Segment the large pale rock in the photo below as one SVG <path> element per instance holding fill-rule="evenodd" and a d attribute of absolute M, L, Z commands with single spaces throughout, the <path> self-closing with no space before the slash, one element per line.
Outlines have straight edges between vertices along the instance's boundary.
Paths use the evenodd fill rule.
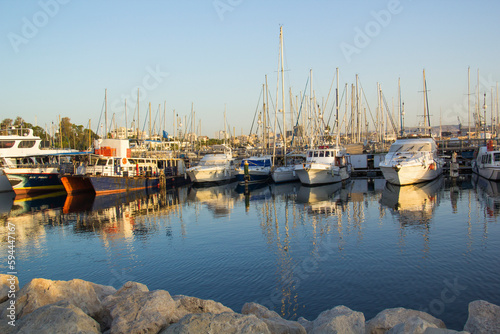
<path fill-rule="evenodd" d="M 279 316 L 279 314 L 266 308 L 266 307 L 257 303 L 245 303 L 242 308 L 242 314 L 252 314 L 256 316 L 267 324 L 269 331 L 274 334 L 306 334 L 306 331 L 302 325 L 297 322 L 286 320 Z"/>
<path fill-rule="evenodd" d="M 14 292 L 17 297 L 17 292 L 19 292 L 19 284 L 18 279 L 16 276 L 10 275 L 0 274 L 0 304 L 4 302 L 9 298 L 8 296 Z"/>
<path fill-rule="evenodd" d="M 298 322 L 300 324 L 304 327 L 307 333 L 310 333 L 313 327 L 313 322 L 306 319 L 302 317 L 299 317 Z"/>
<path fill-rule="evenodd" d="M 312 329 L 308 329 L 308 333 L 312 334 L 343 333 L 348 333 L 365 334 L 365 319 L 363 313 L 354 311 L 345 306 L 338 306 L 334 308 L 323 312 L 312 322 Z"/>
<path fill-rule="evenodd" d="M 149 291 L 145 285 L 133 282 L 127 282 L 124 286 L 113 295 L 107 297 L 103 302 L 103 307 L 109 311 L 111 322 L 110 334 L 127 333 L 156 333 L 173 322 L 172 317 L 176 310 L 176 303 L 167 291 L 159 290 Z"/>
<path fill-rule="evenodd" d="M 500 333 L 500 307 L 496 305 L 483 300 L 479 300 L 469 303 L 468 307 L 469 315 L 466 323 L 463 330 L 476 334 L 487 333 Z"/>
<path fill-rule="evenodd" d="M 397 325 L 401 323 L 405 323 L 408 319 L 414 317 L 418 317 L 434 325 L 438 328 L 446 328 L 444 322 L 438 319 L 427 313 L 415 310 L 402 308 L 394 308 L 390 309 L 387 309 L 379 313 L 372 319 L 366 322 L 366 334 L 381 334 L 385 333 L 392 328 Z"/>
<path fill-rule="evenodd" d="M 176 322 L 186 315 L 196 313 L 210 313 L 217 314 L 225 312 L 233 312 L 233 310 L 229 308 L 218 302 L 211 300 L 205 300 L 193 297 L 181 295 L 177 295 L 173 297 L 176 303 L 176 308 L 175 312 L 171 316 L 171 322 Z"/>
<path fill-rule="evenodd" d="M 386 333 L 388 334 L 422 334 L 429 328 L 437 328 L 437 326 L 418 317 L 412 317 L 405 320 L 406 321 L 395 326 Z"/>
<path fill-rule="evenodd" d="M 69 333 L 88 334 L 101 333 L 99 324 L 79 308 L 66 301 L 61 301 L 57 303 L 46 305 L 35 310 L 18 321 L 16 325 L 17 334 L 30 334 L 35 333 L 40 334 Z"/>
<path fill-rule="evenodd" d="M 438 328 L 432 328 L 430 327 L 425 330 L 424 334 L 472 334 L 466 331 L 457 331 L 448 329 Z"/>
<path fill-rule="evenodd" d="M 222 334 L 248 334 L 253 333 L 271 334 L 267 326 L 264 322 L 253 315 L 244 315 L 232 312 L 226 312 L 219 314 L 204 313 L 200 314 L 191 314 L 186 316 L 176 323 L 161 331 L 159 334 L 186 334 L 199 333 Z"/>
<path fill-rule="evenodd" d="M 40 307 L 65 300 L 76 306 L 88 315 L 96 319 L 101 319 L 103 311 L 101 301 L 108 295 L 116 291 L 113 287 L 100 285 L 78 279 L 67 281 L 55 281 L 37 278 L 32 280 L 19 291 L 16 306 L 16 314 L 19 319 L 29 314 Z"/>

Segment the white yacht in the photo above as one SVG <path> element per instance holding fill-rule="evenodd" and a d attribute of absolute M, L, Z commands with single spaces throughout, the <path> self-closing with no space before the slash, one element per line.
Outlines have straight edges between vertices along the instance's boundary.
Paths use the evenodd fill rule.
<path fill-rule="evenodd" d="M 496 181 L 500 181 L 500 151 L 494 149 L 492 141 L 489 141 L 487 146 L 480 147 L 477 155 L 476 159 L 472 161 L 472 168 L 473 172 L 487 179 Z"/>
<path fill-rule="evenodd" d="M 381 161 L 379 165 L 384 177 L 389 183 L 397 185 L 408 185 L 433 180 L 443 173 L 444 160 L 438 156 L 438 150 L 435 140 L 429 136 L 425 137 L 406 137 L 397 139 L 391 146 L 383 161 Z"/>
<path fill-rule="evenodd" d="M 350 157 L 344 149 L 337 147 L 321 146 L 317 148 L 308 150 L 305 163 L 296 165 L 294 170 L 301 183 L 305 185 L 316 185 L 334 183 L 346 180 L 350 178 L 351 170 Z"/>
<path fill-rule="evenodd" d="M 231 150 L 224 146 L 222 153 L 206 154 L 200 161 L 198 165 L 187 169 L 187 173 L 193 183 L 213 183 L 228 182 L 235 177 L 235 168 Z"/>

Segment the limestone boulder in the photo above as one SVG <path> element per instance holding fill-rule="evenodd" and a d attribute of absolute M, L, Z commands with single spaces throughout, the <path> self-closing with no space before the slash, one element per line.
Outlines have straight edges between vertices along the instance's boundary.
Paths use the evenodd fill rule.
<path fill-rule="evenodd" d="M 334 308 L 323 312 L 312 322 L 311 329 L 308 329 L 308 333 L 312 334 L 335 333 L 354 333 L 365 334 L 365 319 L 363 313 L 354 311 L 345 306 L 338 306 Z"/>
<path fill-rule="evenodd" d="M 298 322 L 300 324 L 304 327 L 307 333 L 310 333 L 313 327 L 313 322 L 308 320 L 303 317 L 299 317 Z"/>
<path fill-rule="evenodd" d="M 210 313 L 217 314 L 225 312 L 233 312 L 233 310 L 229 308 L 218 302 L 211 300 L 205 300 L 193 297 L 181 295 L 177 295 L 172 298 L 176 303 L 176 310 L 172 315 L 170 320 L 175 323 L 187 314 L 204 313 Z"/>
<path fill-rule="evenodd" d="M 17 277 L 12 275 L 10 275 L 0 274 L 0 304 L 4 302 L 8 299 L 9 299 L 9 295 L 13 290 L 14 292 L 15 290 L 16 296 L 19 291 L 19 282 Z"/>
<path fill-rule="evenodd" d="M 242 308 L 242 314 L 252 314 L 254 315 L 266 323 L 268 328 L 271 333 L 276 334 L 306 334 L 306 331 L 302 325 L 297 322 L 286 320 L 279 316 L 279 314 L 266 308 L 266 307 L 257 303 L 245 303 Z"/>
<path fill-rule="evenodd" d="M 56 303 L 43 306 L 26 315 L 16 323 L 16 334 L 30 334 L 34 333 L 41 334 L 66 333 L 91 334 L 101 333 L 99 324 L 79 308 L 75 306 L 71 303 L 66 301 L 61 301 Z"/>
<path fill-rule="evenodd" d="M 405 322 L 398 324 L 389 330 L 386 334 L 422 334 L 429 328 L 437 328 L 437 326 L 418 317 L 412 317 L 405 320 Z"/>
<path fill-rule="evenodd" d="M 95 319 L 99 320 L 102 316 L 103 309 L 101 303 L 106 296 L 117 291 L 113 287 L 100 285 L 78 279 L 67 281 L 55 281 L 37 278 L 32 280 L 19 291 L 16 304 L 16 313 L 18 320 L 43 306 L 56 303 L 60 301 L 67 301 L 79 308 L 86 314 Z"/>
<path fill-rule="evenodd" d="M 464 327 L 464 330 L 475 334 L 488 333 L 500 333 L 500 307 L 496 305 L 483 300 L 477 300 L 469 303 L 468 310 L 469 313 L 467 321 Z"/>
<path fill-rule="evenodd" d="M 466 331 L 457 331 L 448 329 L 438 328 L 434 328 L 430 327 L 425 330 L 424 334 L 472 334 Z"/>
<path fill-rule="evenodd" d="M 408 319 L 415 317 L 422 319 L 438 328 L 446 328 L 444 322 L 438 319 L 427 313 L 415 310 L 402 308 L 393 308 L 384 310 L 379 313 L 372 319 L 366 322 L 366 334 L 381 334 L 385 333 L 391 329 L 395 326 L 402 323 L 406 323 Z"/>
<path fill-rule="evenodd" d="M 177 320 L 175 313 L 177 307 L 176 303 L 167 291 L 159 290 L 149 291 L 145 285 L 133 282 L 128 282 L 114 294 L 106 298 L 103 302 L 103 307 L 109 312 L 110 320 L 110 334 L 127 333 L 157 333 L 162 329 Z"/>
<path fill-rule="evenodd" d="M 190 314 L 184 317 L 178 322 L 161 331 L 160 334 L 181 334 L 204 333 L 231 334 L 248 334 L 253 333 L 271 334 L 267 326 L 264 322 L 253 315 L 244 315 L 232 312 L 225 312 L 218 314 L 207 313 L 195 314 Z"/>

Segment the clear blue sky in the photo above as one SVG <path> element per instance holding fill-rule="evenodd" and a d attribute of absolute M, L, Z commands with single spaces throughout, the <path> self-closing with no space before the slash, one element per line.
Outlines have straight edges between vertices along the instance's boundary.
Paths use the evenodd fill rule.
<path fill-rule="evenodd" d="M 173 109 L 183 118 L 189 114 L 193 102 L 197 120 L 201 118 L 203 134 L 211 136 L 223 127 L 223 110 L 227 104 L 227 122 L 239 132 L 248 133 L 257 105 L 264 78 L 267 73 L 271 92 L 275 92 L 279 50 L 279 27 L 283 24 L 285 47 L 286 84 L 296 96 L 304 89 L 309 71 L 313 69 L 313 86 L 319 101 L 327 96 L 336 68 L 340 68 L 340 86 L 353 83 L 358 73 L 372 112 L 377 107 L 376 84 L 380 83 L 389 103 L 397 97 L 397 81 L 401 78 L 407 125 L 415 125 L 423 109 L 422 86 L 422 69 L 426 69 L 429 103 L 433 125 L 438 125 L 441 114 L 443 124 L 457 124 L 457 114 L 467 125 L 467 67 L 471 67 L 471 90 L 476 90 L 478 68 L 482 77 L 481 94 L 487 92 L 487 105 L 491 103 L 490 90 L 500 78 L 498 33 L 500 29 L 500 1 L 267 1 L 251 0 L 157 1 L 1 0 L 0 5 L 0 119 L 22 116 L 26 121 L 43 126 L 57 121 L 58 115 L 69 117 L 73 123 L 86 125 L 90 118 L 95 131 L 102 110 L 105 88 L 108 92 L 109 119 L 114 112 L 119 125 L 124 125 L 123 99 L 128 96 L 129 123 L 134 113 L 137 87 L 142 85 L 141 125 L 149 102 L 155 115 L 159 105 L 166 101 L 168 133 L 172 132 Z M 346 57 L 345 45 L 354 47 L 358 50 Z M 359 36 L 359 31 L 370 34 L 368 42 Z"/>

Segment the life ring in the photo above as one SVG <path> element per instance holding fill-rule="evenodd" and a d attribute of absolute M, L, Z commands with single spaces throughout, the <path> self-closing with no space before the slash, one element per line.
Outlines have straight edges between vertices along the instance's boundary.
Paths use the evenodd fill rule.
<path fill-rule="evenodd" d="M 127 159 L 125 158 L 122 159 L 122 163 L 124 166 L 127 162 Z"/>
<path fill-rule="evenodd" d="M 430 171 L 431 170 L 435 170 L 436 166 L 435 163 L 431 163 L 429 166 Z"/>

